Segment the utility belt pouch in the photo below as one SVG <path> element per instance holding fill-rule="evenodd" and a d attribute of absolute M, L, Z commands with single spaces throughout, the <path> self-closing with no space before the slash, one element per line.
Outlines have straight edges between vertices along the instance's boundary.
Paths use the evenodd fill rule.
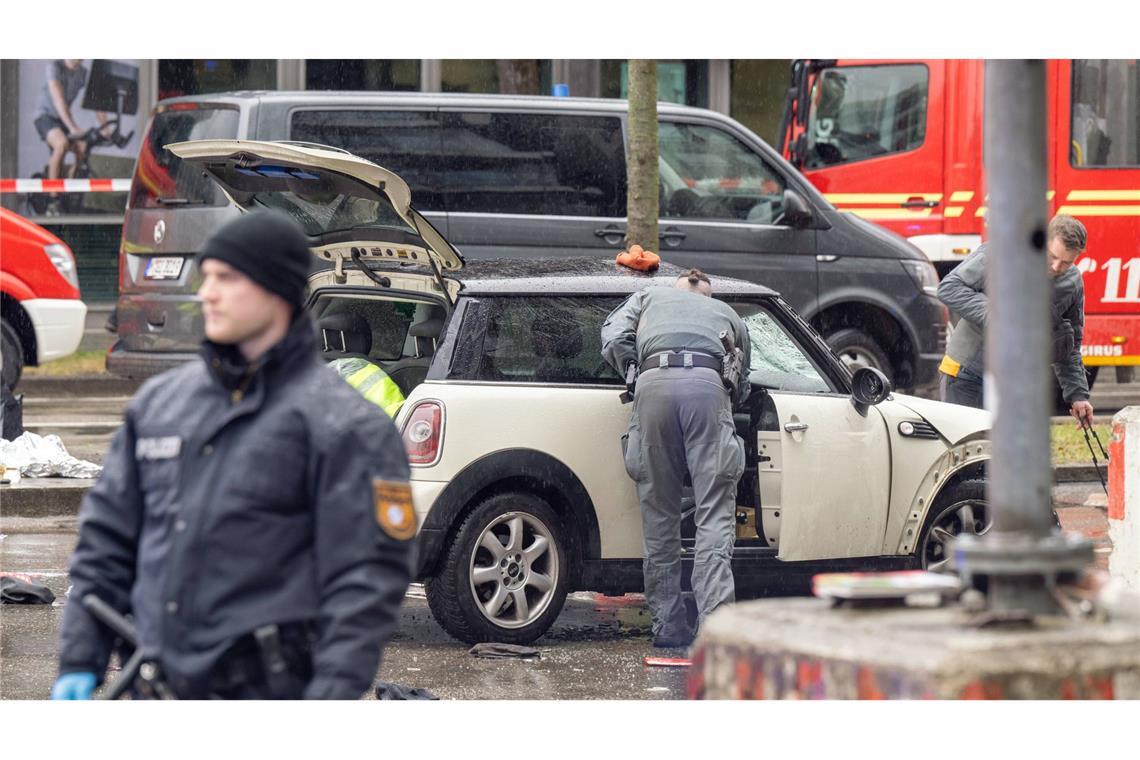
<path fill-rule="evenodd" d="M 738 386 L 743 375 L 743 365 L 744 355 L 742 350 L 736 346 L 732 332 L 728 330 L 723 330 L 718 334 L 724 350 L 721 373 L 723 384 L 732 392 Z"/>

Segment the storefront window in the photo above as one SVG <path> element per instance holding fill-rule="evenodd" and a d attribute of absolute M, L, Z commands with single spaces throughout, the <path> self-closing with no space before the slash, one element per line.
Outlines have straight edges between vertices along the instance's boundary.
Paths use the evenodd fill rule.
<path fill-rule="evenodd" d="M 730 112 L 731 117 L 742 123 L 772 145 L 777 144 L 779 124 L 789 86 L 791 60 L 762 59 L 758 60 L 735 60 L 731 62 L 731 89 Z"/>
<path fill-rule="evenodd" d="M 523 59 L 501 60 L 467 59 L 465 60 L 442 60 L 442 91 L 447 92 L 537 95 L 549 95 L 551 88 L 552 65 L 550 60 L 535 60 Z"/>
<path fill-rule="evenodd" d="M 159 99 L 187 95 L 204 94 L 240 90 L 264 90 L 277 89 L 277 60 L 228 59 L 193 60 L 187 59 L 163 59 L 159 61 L 158 72 Z"/>
<path fill-rule="evenodd" d="M 657 61 L 658 100 L 699 107 L 708 107 L 708 61 Z M 601 97 L 626 99 L 628 95 L 628 60 L 604 60 L 600 65 Z"/>
<path fill-rule="evenodd" d="M 420 87 L 420 60 L 342 60 L 310 59 L 305 62 L 306 89 L 313 90 L 411 91 L 418 91 Z"/>

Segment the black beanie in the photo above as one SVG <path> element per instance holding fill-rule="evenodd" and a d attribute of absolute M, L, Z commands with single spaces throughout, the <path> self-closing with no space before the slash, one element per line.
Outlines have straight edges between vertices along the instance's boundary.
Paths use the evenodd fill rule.
<path fill-rule="evenodd" d="M 265 289 L 281 297 L 297 310 L 302 306 L 312 257 L 306 238 L 299 225 L 286 215 L 278 211 L 259 210 L 244 214 L 223 226 L 207 240 L 196 258 L 199 268 L 205 259 L 214 258 L 233 266 Z"/>

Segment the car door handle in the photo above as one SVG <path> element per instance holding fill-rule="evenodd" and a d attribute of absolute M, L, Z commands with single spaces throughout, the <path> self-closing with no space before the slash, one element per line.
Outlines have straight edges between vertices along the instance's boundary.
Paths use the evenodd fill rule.
<path fill-rule="evenodd" d="M 802 432 L 808 430 L 809 426 L 807 423 L 799 422 L 794 423 L 790 422 L 784 425 L 784 430 L 789 433 Z"/>
<path fill-rule="evenodd" d="M 616 226 L 609 226 L 594 231 L 595 236 L 603 238 L 608 238 L 618 236 L 624 237 L 625 233 L 625 230 Z"/>
<path fill-rule="evenodd" d="M 665 230 L 659 233 L 660 238 L 668 242 L 680 242 L 686 238 L 686 233 L 679 230 Z"/>
<path fill-rule="evenodd" d="M 938 201 L 927 201 L 919 197 L 913 197 L 908 199 L 900 205 L 904 208 L 933 208 L 939 205 Z"/>

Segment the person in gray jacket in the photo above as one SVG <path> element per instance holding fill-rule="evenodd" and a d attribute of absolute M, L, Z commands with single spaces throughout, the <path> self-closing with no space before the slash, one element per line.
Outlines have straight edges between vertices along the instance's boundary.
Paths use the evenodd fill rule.
<path fill-rule="evenodd" d="M 695 637 L 686 619 L 681 592 L 681 490 L 686 470 L 691 477 L 695 502 L 696 545 L 692 581 L 701 623 L 719 605 L 735 601 L 731 561 L 734 543 L 736 486 L 744 467 L 744 444 L 735 431 L 731 408 L 747 398 L 750 345 L 746 325 L 730 306 L 713 298 L 709 278 L 696 269 L 677 279 L 674 287 L 651 287 L 634 294 L 610 314 L 601 330 L 603 358 L 624 376 L 631 363 L 639 368 L 633 412 L 625 441 L 625 468 L 636 484 L 642 513 L 645 595 L 651 612 L 654 647 L 684 647 Z M 722 360 L 726 353 L 720 334 L 726 331 L 741 353 L 743 371 L 727 382 L 722 377 Z"/>
<path fill-rule="evenodd" d="M 1087 235 L 1084 225 L 1072 216 L 1058 214 L 1048 225 L 1047 252 L 1049 275 L 1053 280 L 1051 310 L 1053 325 L 1053 369 L 1071 413 L 1081 425 L 1092 424 L 1093 410 L 1080 352 L 1084 320 L 1084 294 L 1081 273 L 1072 264 L 1085 250 Z M 943 279 L 938 288 L 938 297 L 959 319 L 940 365 L 943 401 L 980 408 L 983 404 L 984 335 L 989 306 L 984 281 L 987 244 L 983 244 Z"/>

